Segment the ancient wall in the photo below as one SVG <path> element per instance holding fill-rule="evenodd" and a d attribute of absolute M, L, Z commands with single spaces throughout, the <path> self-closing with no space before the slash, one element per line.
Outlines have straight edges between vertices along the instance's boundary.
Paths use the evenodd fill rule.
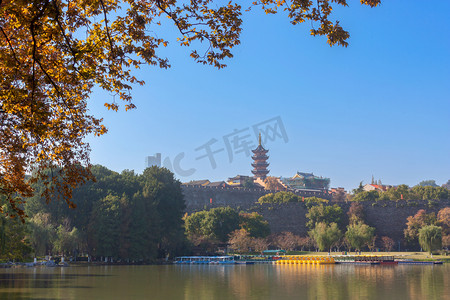
<path fill-rule="evenodd" d="M 215 207 L 228 206 L 240 210 L 251 211 L 255 211 L 259 213 L 268 221 L 273 233 L 289 231 L 299 235 L 306 235 L 308 230 L 305 225 L 307 221 L 306 217 L 307 209 L 303 203 L 269 204 L 261 204 L 257 203 L 258 198 L 271 191 L 247 189 L 214 188 L 202 187 L 183 187 L 183 192 L 185 196 L 186 206 L 186 211 L 190 213 L 206 209 L 210 209 Z M 363 202 L 366 223 L 371 226 L 376 228 L 376 233 L 379 237 L 386 236 L 393 238 L 396 243 L 403 240 L 403 231 L 406 227 L 406 217 L 416 214 L 419 209 L 424 209 L 428 212 L 437 212 L 441 209 L 450 205 L 450 200 L 436 202 L 434 206 L 429 206 L 429 201 L 419 201 L 409 202 L 403 201 L 395 202 L 391 201 Z M 339 203 L 345 213 L 349 210 L 350 203 Z M 310 194 L 308 197 L 314 196 L 319 197 L 319 195 Z"/>
<path fill-rule="evenodd" d="M 239 207 L 243 209 L 248 209 L 255 205 L 258 199 L 262 196 L 269 193 L 276 193 L 277 191 L 254 189 L 239 188 L 225 187 L 227 188 L 219 187 L 195 186 L 182 186 L 182 190 L 185 197 L 186 205 L 186 211 L 190 213 L 202 210 L 206 207 L 207 209 L 215 207 L 228 206 L 235 208 Z M 307 197 L 317 197 L 326 199 L 330 198 L 329 194 L 322 192 L 307 190 L 294 193 L 300 196 Z"/>

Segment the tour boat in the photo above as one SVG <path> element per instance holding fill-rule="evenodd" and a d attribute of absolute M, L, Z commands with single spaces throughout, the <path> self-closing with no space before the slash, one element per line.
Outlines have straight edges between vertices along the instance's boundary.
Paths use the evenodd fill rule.
<path fill-rule="evenodd" d="M 184 256 L 180 257 L 176 257 L 174 261 L 175 264 L 235 264 L 234 256 Z"/>
<path fill-rule="evenodd" d="M 353 264 L 376 265 L 396 265 L 399 263 L 398 262 L 394 260 L 394 256 L 390 256 L 368 255 L 356 255 L 352 256 L 346 255 L 342 255 L 344 256 L 334 256 L 335 262 L 341 264 L 346 263 Z"/>

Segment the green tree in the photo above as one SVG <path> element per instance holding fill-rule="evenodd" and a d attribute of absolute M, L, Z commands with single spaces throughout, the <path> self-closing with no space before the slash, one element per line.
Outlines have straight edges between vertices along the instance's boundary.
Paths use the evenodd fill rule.
<path fill-rule="evenodd" d="M 233 209 L 229 207 L 217 207 L 219 208 L 214 208 L 209 211 L 204 220 L 203 226 L 205 235 L 209 237 L 217 240 L 221 242 L 226 242 L 230 233 L 239 228 L 239 214 Z"/>
<path fill-rule="evenodd" d="M 22 260 L 30 256 L 32 252 L 32 249 L 27 238 L 27 227 L 22 224 L 17 218 L 9 218 L 2 215 L 0 218 L 0 259 L 5 260 Z M 6 210 L 9 208 L 5 207 L 3 208 Z"/>
<path fill-rule="evenodd" d="M 95 256 L 101 256 L 118 258 L 119 254 L 119 239 L 121 220 L 120 197 L 109 195 L 97 203 L 91 215 L 91 221 L 89 225 L 88 234 L 90 237 L 90 248 Z M 58 232 L 61 230 L 58 227 Z"/>
<path fill-rule="evenodd" d="M 313 229 L 308 232 L 309 236 L 315 241 L 320 251 L 324 251 L 327 250 L 330 254 L 332 246 L 338 242 L 342 238 L 343 234 L 336 223 L 327 224 L 323 222 L 318 222 Z"/>
<path fill-rule="evenodd" d="M 181 182 L 174 179 L 174 174 L 165 168 L 159 168 L 154 166 L 145 170 L 140 178 L 143 184 L 143 196 L 154 202 L 159 216 L 159 228 L 161 228 L 158 245 L 159 256 L 164 257 L 168 254 L 177 251 L 178 245 L 184 241 L 183 214 L 184 216 L 185 204 L 184 197 L 181 190 Z"/>
<path fill-rule="evenodd" d="M 197 212 L 189 216 L 185 217 L 185 226 L 187 234 L 192 238 L 198 238 L 201 236 L 205 238 L 219 242 L 227 242 L 230 233 L 238 229 L 241 219 L 237 211 L 229 207 L 217 207 L 219 208 L 214 208 L 208 211 L 203 211 Z"/>
<path fill-rule="evenodd" d="M 291 192 L 288 192 L 282 191 L 280 192 L 267 194 L 259 198 L 258 201 L 260 203 L 274 203 L 279 204 L 283 203 L 296 202 L 300 202 L 301 198 L 297 195 Z"/>
<path fill-rule="evenodd" d="M 64 255 L 62 256 L 73 254 L 79 248 L 80 238 L 80 233 L 74 226 L 71 230 L 63 225 L 59 225 L 56 231 L 56 237 L 54 243 L 54 251 L 59 254 Z"/>
<path fill-rule="evenodd" d="M 374 236 L 375 228 L 369 226 L 361 222 L 355 224 L 351 224 L 347 226 L 347 230 L 345 234 L 346 239 L 347 239 L 351 246 L 357 250 L 357 251 L 361 251 L 362 247 L 368 243 L 372 240 Z"/>
<path fill-rule="evenodd" d="M 302 199 L 305 205 L 308 209 L 315 205 L 320 204 L 326 204 L 330 202 L 326 199 L 320 198 L 313 196 L 314 197 L 309 197 Z M 300 201 L 300 198 L 299 199 Z"/>
<path fill-rule="evenodd" d="M 446 190 L 450 190 L 450 180 L 448 180 L 447 183 L 443 184 L 442 187 L 448 189 Z"/>
<path fill-rule="evenodd" d="M 438 187 L 438 186 L 435 181 L 436 180 L 426 180 L 419 182 L 418 186 L 423 186 L 423 187 L 425 186 Z"/>
<path fill-rule="evenodd" d="M 429 252 L 432 258 L 432 251 L 435 250 L 440 249 L 442 246 L 442 228 L 434 225 L 423 226 L 419 231 L 419 242 L 421 246 L 424 250 Z"/>
<path fill-rule="evenodd" d="M 353 201 L 359 202 L 370 201 L 377 201 L 379 197 L 379 192 L 374 190 L 372 191 L 364 191 L 360 192 L 354 196 Z"/>
<path fill-rule="evenodd" d="M 413 200 L 413 196 L 409 187 L 409 186 L 403 184 L 389 189 L 387 191 L 382 194 L 385 194 L 390 200 L 394 201 L 402 200 Z"/>
<path fill-rule="evenodd" d="M 353 190 L 353 194 L 357 195 L 358 194 L 362 192 L 364 192 L 363 182 L 362 180 L 359 184 L 358 188 L 354 189 Z"/>
<path fill-rule="evenodd" d="M 205 234 L 203 226 L 204 220 L 205 220 L 208 213 L 208 211 L 200 211 L 184 217 L 186 234 L 190 237 L 206 235 Z"/>
<path fill-rule="evenodd" d="M 442 187 L 426 186 L 422 186 L 418 185 L 418 186 L 413 187 L 411 192 L 415 195 L 415 198 L 422 200 L 444 200 L 449 199 L 450 194 L 447 188 Z"/>
<path fill-rule="evenodd" d="M 336 204 L 331 206 L 321 204 L 316 206 L 311 207 L 306 215 L 307 219 L 309 220 L 306 224 L 310 229 L 314 228 L 316 224 L 322 222 L 327 224 L 335 223 L 339 226 L 343 226 L 343 211 L 341 207 Z"/>
<path fill-rule="evenodd" d="M 56 230 L 51 222 L 49 213 L 38 213 L 32 217 L 28 223 L 29 227 L 29 239 L 32 246 L 35 252 L 35 256 L 42 256 L 48 254 L 50 254 L 53 247 L 53 243 L 56 237 Z"/>
<path fill-rule="evenodd" d="M 270 233 L 270 229 L 269 224 L 261 215 L 256 212 L 248 213 L 241 212 L 239 215 L 240 219 L 240 223 L 239 225 L 241 229 L 245 229 L 250 235 L 251 237 L 256 238 L 263 238 L 267 237 Z"/>

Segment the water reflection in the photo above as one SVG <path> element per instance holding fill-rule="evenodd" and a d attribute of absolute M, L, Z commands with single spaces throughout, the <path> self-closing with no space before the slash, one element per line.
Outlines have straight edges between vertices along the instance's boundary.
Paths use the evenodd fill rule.
<path fill-rule="evenodd" d="M 339 265 L 239 265 L 233 266 L 172 265 L 168 266 L 114 266 L 92 267 L 10 269 L 0 269 L 0 298 L 13 299 L 198 299 L 353 299 L 450 299 L 450 265 L 436 266 L 363 266 Z"/>

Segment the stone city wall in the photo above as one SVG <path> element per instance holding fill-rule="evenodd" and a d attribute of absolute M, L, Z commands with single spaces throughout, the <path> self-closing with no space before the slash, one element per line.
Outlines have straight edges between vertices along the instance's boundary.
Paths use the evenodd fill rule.
<path fill-rule="evenodd" d="M 217 207 L 229 206 L 236 209 L 251 212 L 255 211 L 262 215 L 269 223 L 272 233 L 276 233 L 285 231 L 289 231 L 302 236 L 306 235 L 308 230 L 305 225 L 307 221 L 306 217 L 307 209 L 303 203 L 268 204 L 268 203 L 261 204 L 257 203 L 258 198 L 268 193 L 277 191 L 269 191 L 248 189 L 226 188 L 192 187 L 183 187 L 183 192 L 185 196 L 186 206 L 186 212 L 191 213 L 205 209 L 208 210 Z M 416 214 L 419 209 L 424 209 L 428 212 L 437 212 L 441 209 L 450 205 L 450 200 L 444 200 L 440 201 L 434 201 L 434 205 L 429 205 L 429 201 L 396 201 L 361 202 L 364 206 L 365 222 L 369 225 L 376 228 L 376 235 L 380 236 L 388 236 L 394 239 L 395 243 L 403 242 L 403 231 L 406 227 L 407 217 Z M 351 203 L 343 202 L 338 204 L 343 210 L 346 216 Z M 321 196 L 312 192 L 310 195 L 302 195 L 306 197 Z"/>

